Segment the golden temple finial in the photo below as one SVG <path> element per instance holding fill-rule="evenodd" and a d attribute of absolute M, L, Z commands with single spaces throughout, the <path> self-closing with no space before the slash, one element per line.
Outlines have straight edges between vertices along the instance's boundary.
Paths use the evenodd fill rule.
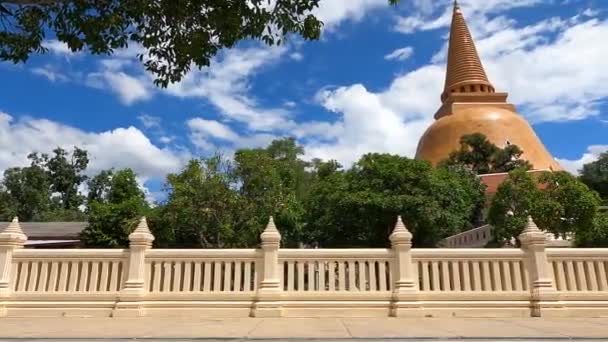
<path fill-rule="evenodd" d="M 446 76 L 444 89 L 441 98 L 444 103 L 451 93 L 495 93 L 494 88 L 488 79 L 479 57 L 473 40 L 459 5 L 457 1 L 454 1 L 454 8 L 450 32 Z"/>

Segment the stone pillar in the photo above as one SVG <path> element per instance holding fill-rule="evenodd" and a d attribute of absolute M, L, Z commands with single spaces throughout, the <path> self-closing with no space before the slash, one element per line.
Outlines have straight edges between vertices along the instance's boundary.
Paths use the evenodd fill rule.
<path fill-rule="evenodd" d="M 279 270 L 278 253 L 280 245 L 281 236 L 274 223 L 272 216 L 271 216 L 267 225 L 261 236 L 262 259 L 261 263 L 261 279 L 258 285 L 257 296 L 252 311 L 252 317 L 282 317 L 281 298 L 282 290 L 280 287 L 280 277 Z"/>
<path fill-rule="evenodd" d="M 146 218 L 142 217 L 137 227 L 129 236 L 130 245 L 129 246 L 129 263 L 127 271 L 127 277 L 119 296 L 119 301 L 114 312 L 114 316 L 129 317 L 141 317 L 145 315 L 145 305 L 142 303 L 147 291 L 145 287 L 145 254 L 147 250 L 151 248 L 154 238 L 149 229 L 147 223 Z"/>
<path fill-rule="evenodd" d="M 525 265 L 529 274 L 529 286 L 531 294 L 531 314 L 533 317 L 560 316 L 564 313 L 563 307 L 559 302 L 559 298 L 550 269 L 550 264 L 547 257 L 546 250 L 546 235 L 537 226 L 531 217 L 532 216 L 528 216 L 527 226 L 519 236 L 522 250 L 525 252 Z"/>
<path fill-rule="evenodd" d="M 412 262 L 411 248 L 412 244 L 412 235 L 403 223 L 400 215 L 394 229 L 390 237 L 391 245 L 393 252 L 393 284 L 391 312 L 391 316 L 398 317 L 417 315 L 419 306 L 416 301 L 416 297 L 418 290 L 417 282 L 415 278 L 414 266 Z"/>
<path fill-rule="evenodd" d="M 8 313 L 7 310 L 7 302 L 11 295 L 12 282 L 15 280 L 11 278 L 12 260 L 13 250 L 22 248 L 27 238 L 20 227 L 17 216 L 15 217 L 5 230 L 0 233 L 0 317 L 6 317 Z"/>

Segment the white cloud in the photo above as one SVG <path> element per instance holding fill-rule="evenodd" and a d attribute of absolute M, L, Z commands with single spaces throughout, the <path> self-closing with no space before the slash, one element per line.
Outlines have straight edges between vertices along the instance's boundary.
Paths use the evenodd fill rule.
<path fill-rule="evenodd" d="M 138 116 L 137 117 L 137 118 L 142 124 L 146 129 L 153 128 L 161 129 L 161 123 L 162 121 L 160 117 L 146 114 L 142 114 Z"/>
<path fill-rule="evenodd" d="M 29 70 L 34 74 L 42 76 L 46 78 L 50 81 L 52 82 L 59 81 L 67 81 L 68 77 L 50 65 L 46 65 L 42 67 L 36 67 Z"/>
<path fill-rule="evenodd" d="M 397 60 L 401 61 L 406 60 L 411 57 L 414 51 L 414 49 L 410 46 L 409 46 L 397 49 L 386 55 L 383 57 L 387 60 Z"/>
<path fill-rule="evenodd" d="M 385 8 L 389 7 L 387 0 L 332 0 L 328 1 L 321 1 L 318 8 L 312 12 L 325 24 L 325 29 L 330 31 L 343 22 L 349 20 L 357 21 L 361 19 L 372 10 L 384 7 Z"/>
<path fill-rule="evenodd" d="M 277 62 L 288 50 L 284 45 L 279 47 L 258 47 L 243 49 L 237 48 L 225 51 L 214 60 L 210 68 L 202 70 L 193 70 L 180 83 L 171 85 L 165 90 L 168 94 L 180 97 L 196 97 L 205 98 L 218 108 L 227 119 L 247 124 L 251 130 L 273 130 L 290 127 L 294 124 L 289 118 L 289 112 L 283 108 L 264 108 L 257 103 L 255 98 L 251 97 L 248 92 L 250 87 L 249 80 L 253 75 L 259 72 L 265 67 Z"/>
<path fill-rule="evenodd" d="M 118 95 L 122 103 L 129 105 L 138 101 L 149 99 L 152 95 L 152 90 L 147 79 L 143 78 L 137 78 L 122 71 L 111 71 L 107 70 L 105 71 L 88 74 L 87 85 L 99 88 L 108 88 L 117 95 Z"/>
<path fill-rule="evenodd" d="M 193 144 L 200 149 L 206 152 L 213 152 L 216 150 L 222 150 L 231 154 L 236 148 L 251 148 L 265 146 L 277 137 L 272 134 L 262 133 L 258 133 L 247 135 L 240 135 L 227 125 L 215 120 L 210 120 L 197 117 L 187 121 L 187 125 L 190 131 L 190 139 Z"/>
<path fill-rule="evenodd" d="M 583 165 L 592 162 L 596 161 L 599 157 L 599 155 L 607 151 L 608 151 L 608 145 L 593 145 L 588 147 L 586 152 L 582 154 L 580 158 L 575 160 L 565 159 L 561 159 L 557 158 L 557 160 L 564 169 L 576 175 L 582 169 Z"/>
<path fill-rule="evenodd" d="M 47 49 L 52 53 L 57 55 L 61 55 L 68 56 L 75 55 L 76 53 L 71 51 L 67 44 L 63 42 L 61 42 L 55 39 L 51 40 L 47 40 L 42 43 L 42 46 Z"/>
<path fill-rule="evenodd" d="M 167 148 L 160 148 L 153 144 L 141 131 L 134 127 L 121 128 L 100 132 L 88 132 L 52 121 L 44 119 L 24 118 L 16 120 L 7 113 L 0 112 L 0 170 L 15 166 L 24 166 L 28 164 L 27 155 L 32 152 L 50 153 L 53 149 L 59 146 L 69 150 L 76 146 L 86 149 L 90 155 L 89 174 L 95 174 L 104 169 L 115 168 L 131 168 L 144 180 L 152 178 L 163 178 L 169 172 L 177 171 L 191 155 L 185 152 L 180 152 Z"/>
<path fill-rule="evenodd" d="M 303 60 L 304 57 L 302 53 L 297 51 L 290 54 L 290 58 L 296 61 L 300 61 Z"/>

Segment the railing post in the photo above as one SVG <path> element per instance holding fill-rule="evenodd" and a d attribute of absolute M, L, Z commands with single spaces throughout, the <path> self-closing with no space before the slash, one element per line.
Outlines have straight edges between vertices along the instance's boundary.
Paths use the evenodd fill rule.
<path fill-rule="evenodd" d="M 534 317 L 549 316 L 559 316 L 563 311 L 563 307 L 559 302 L 559 298 L 550 270 L 550 266 L 546 252 L 546 235 L 537 226 L 531 217 L 532 216 L 528 216 L 527 226 L 519 236 L 522 250 L 525 252 L 525 265 L 528 270 L 530 280 L 529 285 L 531 296 L 530 302 L 531 306 L 531 315 Z"/>
<path fill-rule="evenodd" d="M 412 241 L 412 235 L 403 223 L 400 215 L 394 229 L 390 237 L 391 245 L 393 252 L 393 279 L 394 279 L 392 295 L 391 316 L 398 317 L 417 315 L 418 310 L 417 297 L 418 290 L 417 283 L 414 278 L 415 274 L 411 251 Z"/>
<path fill-rule="evenodd" d="M 14 250 L 22 248 L 27 238 L 20 227 L 17 216 L 15 217 L 5 230 L 0 233 L 0 317 L 5 317 L 8 315 L 7 302 L 10 298 L 13 279 L 11 279 L 12 259 Z"/>
<path fill-rule="evenodd" d="M 280 286 L 279 269 L 278 255 L 280 244 L 281 236 L 274 223 L 272 215 L 265 229 L 261 235 L 262 261 L 261 280 L 258 285 L 257 295 L 252 310 L 252 317 L 282 317 L 281 298 L 282 290 Z"/>
<path fill-rule="evenodd" d="M 147 250 L 151 248 L 154 238 L 149 229 L 147 223 L 146 218 L 142 217 L 137 227 L 129 236 L 129 261 L 127 274 L 127 278 L 119 295 L 119 301 L 116 306 L 113 316 L 118 317 L 140 317 L 145 316 L 145 308 L 143 301 L 146 294 L 145 281 L 145 254 Z"/>

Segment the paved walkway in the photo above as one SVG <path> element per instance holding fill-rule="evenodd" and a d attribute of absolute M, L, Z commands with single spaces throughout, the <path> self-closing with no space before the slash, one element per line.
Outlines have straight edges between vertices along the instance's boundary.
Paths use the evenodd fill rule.
<path fill-rule="evenodd" d="M 513 338 L 570 339 L 585 338 L 604 339 L 608 342 L 608 318 L 588 319 L 578 319 L 574 318 L 560 319 L 527 318 L 521 319 L 473 319 L 451 318 L 444 319 L 432 318 L 417 319 L 377 318 L 309 318 L 258 319 L 254 318 L 213 319 L 147 318 L 3 318 L 0 321 L 0 338 L 110 338 L 216 338 L 253 339 L 276 338 L 282 339 L 297 338 L 341 339 L 346 338 L 370 338 L 374 339 L 391 338 L 435 338 L 439 339 L 472 338 Z"/>

